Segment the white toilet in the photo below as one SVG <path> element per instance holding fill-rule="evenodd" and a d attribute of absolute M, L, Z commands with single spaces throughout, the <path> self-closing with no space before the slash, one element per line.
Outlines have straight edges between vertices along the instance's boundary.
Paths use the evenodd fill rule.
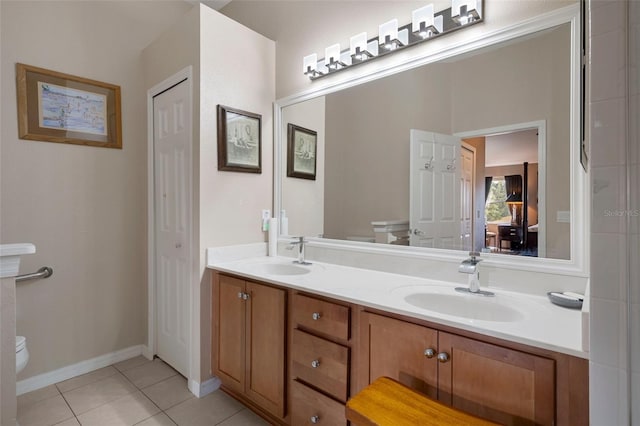
<path fill-rule="evenodd" d="M 29 358 L 29 354 L 28 350 L 26 346 L 26 338 L 23 336 L 16 336 L 16 374 L 20 373 L 26 366 L 28 362 Z"/>

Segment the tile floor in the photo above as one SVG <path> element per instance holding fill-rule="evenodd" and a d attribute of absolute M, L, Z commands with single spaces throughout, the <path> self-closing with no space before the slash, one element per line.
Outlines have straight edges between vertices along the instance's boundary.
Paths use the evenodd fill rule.
<path fill-rule="evenodd" d="M 21 426 L 46 426 L 50 425 L 67 426 L 128 426 L 132 425 L 149 426 L 253 426 L 268 424 L 240 403 L 219 390 L 202 398 L 196 398 L 188 391 L 186 379 L 159 359 L 151 361 L 139 356 L 23 395 L 18 397 L 18 420 Z"/>

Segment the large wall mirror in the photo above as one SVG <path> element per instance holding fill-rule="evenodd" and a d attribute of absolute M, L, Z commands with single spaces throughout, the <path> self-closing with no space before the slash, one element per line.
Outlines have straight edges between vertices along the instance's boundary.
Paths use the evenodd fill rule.
<path fill-rule="evenodd" d="M 577 39 L 579 21 L 576 9 L 550 25 L 548 16 L 528 22 L 525 30 L 516 26 L 496 37 L 474 43 L 475 48 L 431 62 L 368 81 L 293 97 L 278 102 L 280 145 L 277 162 L 276 192 L 279 210 L 287 219 L 282 233 L 340 241 L 358 248 L 380 243 L 403 250 L 441 254 L 446 250 L 482 251 L 498 262 L 545 262 L 551 265 L 584 268 L 584 239 L 586 220 L 585 174 L 579 166 Z M 287 176 L 287 154 L 299 155 L 315 157 L 315 180 Z M 292 124 L 316 132 L 311 152 L 308 141 L 292 141 L 286 130 Z"/>

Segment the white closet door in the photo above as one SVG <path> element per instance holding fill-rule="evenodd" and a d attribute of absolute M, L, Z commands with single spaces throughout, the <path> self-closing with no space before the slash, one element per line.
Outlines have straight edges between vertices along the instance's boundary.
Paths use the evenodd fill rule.
<path fill-rule="evenodd" d="M 156 354 L 183 375 L 188 378 L 189 354 L 189 287 L 191 280 L 191 149 L 189 136 L 191 119 L 191 107 L 187 82 L 183 82 L 154 97 L 154 161 L 155 231 L 156 347 Z"/>

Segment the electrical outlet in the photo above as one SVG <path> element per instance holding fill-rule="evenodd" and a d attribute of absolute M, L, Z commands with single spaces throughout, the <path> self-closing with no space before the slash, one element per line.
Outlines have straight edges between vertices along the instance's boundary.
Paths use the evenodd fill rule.
<path fill-rule="evenodd" d="M 266 209 L 264 209 L 263 208 L 261 217 L 262 221 L 262 223 L 261 230 L 265 232 L 269 230 L 269 221 L 271 217 L 270 210 Z"/>

